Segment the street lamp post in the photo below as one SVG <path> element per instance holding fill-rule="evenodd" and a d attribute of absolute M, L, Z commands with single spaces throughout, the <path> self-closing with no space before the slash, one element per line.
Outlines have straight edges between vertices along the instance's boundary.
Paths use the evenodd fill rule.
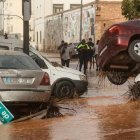
<path fill-rule="evenodd" d="M 31 0 L 22 0 L 22 7 L 23 21 L 23 52 L 29 55 L 29 22 L 31 14 Z"/>
<path fill-rule="evenodd" d="M 83 0 L 81 0 L 81 7 L 80 11 L 81 9 L 80 16 L 80 43 L 82 39 L 82 17 L 83 5 Z"/>
<path fill-rule="evenodd" d="M 3 35 L 4 33 L 4 15 L 3 17 Z M 4 13 L 4 2 L 6 1 L 3 0 L 3 15 Z"/>

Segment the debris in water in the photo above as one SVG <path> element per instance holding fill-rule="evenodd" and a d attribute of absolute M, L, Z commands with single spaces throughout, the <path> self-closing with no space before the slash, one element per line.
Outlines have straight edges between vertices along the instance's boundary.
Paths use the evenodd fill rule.
<path fill-rule="evenodd" d="M 130 99 L 130 100 L 135 101 L 139 99 L 140 97 L 140 82 L 138 82 L 134 83 L 134 84 L 129 86 L 129 91 L 128 91 Z"/>
<path fill-rule="evenodd" d="M 98 85 L 101 86 L 105 87 L 105 80 L 107 73 L 108 72 L 102 71 L 100 70 L 98 74 L 98 78 L 99 76 L 98 81 Z"/>

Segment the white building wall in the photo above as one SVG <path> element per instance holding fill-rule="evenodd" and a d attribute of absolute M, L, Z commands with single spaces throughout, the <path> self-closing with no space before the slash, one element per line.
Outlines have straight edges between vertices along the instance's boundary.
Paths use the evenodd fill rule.
<path fill-rule="evenodd" d="M 21 19 L 22 18 L 22 5 L 22 0 L 6 0 L 6 2 L 4 4 L 4 14 L 10 15 L 9 16 L 5 16 L 4 23 L 4 31 L 9 34 L 21 34 L 19 35 L 23 36 L 23 20 Z M 17 15 L 15 16 L 11 16 L 12 15 Z M 18 17 L 16 16 L 20 16 Z M 19 17 L 20 17 L 21 17 L 20 19 Z"/>
<path fill-rule="evenodd" d="M 33 10 L 34 8 L 33 14 L 34 12 L 34 26 L 36 26 L 32 28 L 34 28 L 34 35 L 35 37 L 32 36 L 32 38 L 35 38 L 35 41 L 39 49 L 39 50 L 43 50 L 45 46 L 44 45 L 44 39 L 45 41 L 44 36 L 45 20 L 44 20 L 46 16 L 54 14 L 53 13 L 53 4 L 64 4 L 63 10 L 65 11 L 66 10 L 70 9 L 70 4 L 80 4 L 81 2 L 81 0 L 34 0 L 32 3 L 34 7 Z M 93 2 L 93 0 L 83 0 L 83 4 L 91 2 Z M 40 35 L 41 32 L 41 37 Z"/>

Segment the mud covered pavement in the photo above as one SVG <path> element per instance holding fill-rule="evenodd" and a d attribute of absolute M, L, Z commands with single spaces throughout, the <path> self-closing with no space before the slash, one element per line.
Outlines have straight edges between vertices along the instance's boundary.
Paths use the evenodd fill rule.
<path fill-rule="evenodd" d="M 80 98 L 71 99 L 67 100 L 63 100 L 59 102 L 59 106 L 64 107 L 60 108 L 60 112 L 64 115 L 63 117 L 47 119 L 37 119 L 37 118 L 30 120 L 22 122 L 15 123 L 11 123 L 6 125 L 0 125 L 0 133 L 1 131 L 0 139 L 7 140 L 120 140 L 118 139 L 126 140 L 124 139 L 131 140 L 135 140 L 139 139 L 140 128 L 139 123 L 140 119 L 140 102 L 129 102 L 127 96 L 126 92 L 128 89 L 127 84 L 118 87 L 110 84 L 107 80 L 103 81 L 98 85 L 98 73 L 95 72 L 95 70 L 88 71 L 89 88 L 87 94 L 86 94 Z M 75 60 L 71 65 L 73 68 L 77 64 Z M 128 81 L 133 83 L 133 78 Z M 62 109 L 64 108 L 68 108 L 70 109 Z"/>

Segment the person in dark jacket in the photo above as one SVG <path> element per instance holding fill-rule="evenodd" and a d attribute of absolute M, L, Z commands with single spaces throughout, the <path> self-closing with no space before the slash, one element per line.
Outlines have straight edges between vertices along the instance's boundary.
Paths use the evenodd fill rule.
<path fill-rule="evenodd" d="M 88 59 L 88 50 L 89 48 L 87 44 L 86 43 L 85 39 L 83 39 L 79 44 L 77 47 L 78 54 L 79 58 L 79 71 L 81 71 L 83 64 L 84 66 L 84 74 L 86 74 L 87 65 Z"/>
<path fill-rule="evenodd" d="M 64 43 L 64 40 L 62 40 L 60 45 L 59 45 L 57 49 L 60 51 L 61 64 L 62 66 L 62 59 L 61 50 L 64 45 L 65 41 Z"/>
<path fill-rule="evenodd" d="M 90 62 L 90 67 L 89 67 L 91 70 L 92 64 L 94 69 L 94 61 L 95 49 L 93 41 L 92 43 L 92 38 L 89 38 L 89 41 L 87 43 L 89 47 L 88 54 L 88 62 Z"/>

